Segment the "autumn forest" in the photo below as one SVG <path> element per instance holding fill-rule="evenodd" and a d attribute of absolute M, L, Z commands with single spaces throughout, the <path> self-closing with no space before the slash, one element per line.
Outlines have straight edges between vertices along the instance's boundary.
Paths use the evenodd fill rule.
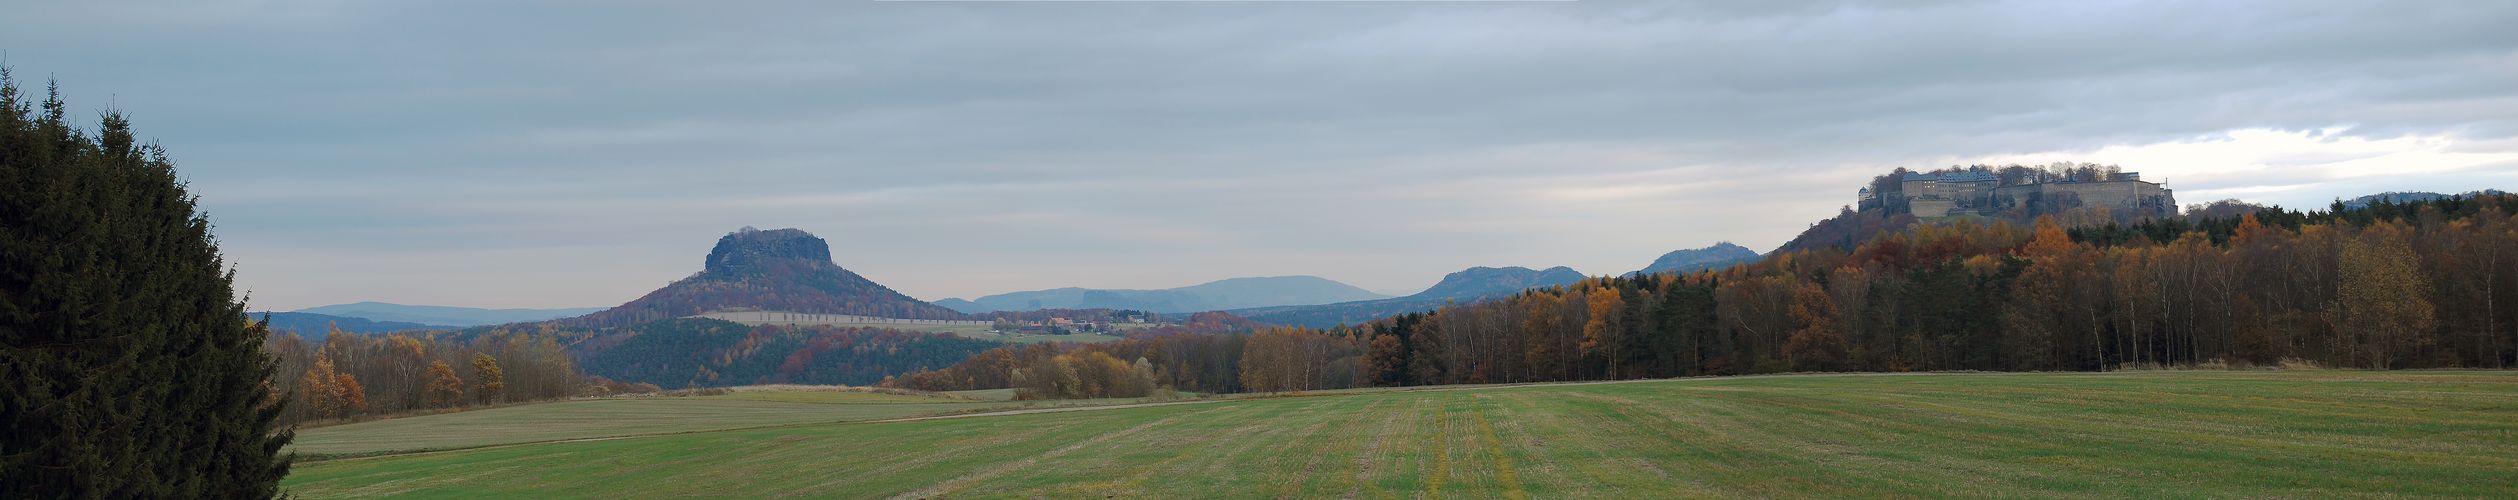
<path fill-rule="evenodd" d="M 937 390 L 1014 387 L 1054 394 L 1039 378 L 1072 379 L 1083 373 L 1147 377 L 1156 385 L 1201 392 L 1287 391 L 1351 387 L 1617 379 L 1828 371 L 2095 371 L 2157 367 L 2315 366 L 2368 368 L 2507 367 L 2518 361 L 2518 313 L 2506 304 L 2518 286 L 2518 196 L 2483 196 L 2303 212 L 2258 206 L 2232 217 L 2153 219 L 2067 228 L 2048 216 L 2023 224 L 1964 220 L 1885 231 L 1849 249 L 1829 247 L 1781 252 L 1754 264 L 1696 273 L 1594 278 L 1572 285 L 1331 329 L 1266 328 L 1246 336 L 1171 335 L 1096 345 L 1003 347 L 950 368 L 903 377 L 894 384 Z M 1143 365 L 1141 371 L 1079 369 L 1090 362 L 1073 352 L 1094 352 Z M 1142 383 L 1060 383 L 1131 387 Z"/>

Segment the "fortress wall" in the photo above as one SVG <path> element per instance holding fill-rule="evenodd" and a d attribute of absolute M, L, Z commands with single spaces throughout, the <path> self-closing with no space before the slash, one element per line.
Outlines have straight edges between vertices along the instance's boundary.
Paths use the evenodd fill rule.
<path fill-rule="evenodd" d="M 1906 202 L 1908 211 L 1920 217 L 1941 217 L 1957 210 L 1993 212 L 2009 207 L 2032 204 L 2043 207 L 2074 206 L 2117 209 L 2148 210 L 2171 214 L 2177 210 L 2171 191 L 2160 184 L 2133 180 L 2086 182 L 2060 182 L 1999 186 L 1992 182 L 1947 182 L 1923 180 L 1908 180 L 1900 183 L 1898 192 L 1889 194 Z M 2078 200 L 2063 205 L 2064 200 Z"/>
<path fill-rule="evenodd" d="M 1916 199 L 1909 202 L 1910 212 L 1917 217 L 1941 217 L 1948 216 L 1951 211 L 1957 208 L 1955 201 L 1945 198 L 1941 199 Z"/>
<path fill-rule="evenodd" d="M 2158 186 L 2141 182 L 2120 181 L 2110 182 L 2061 183 L 2039 185 L 2046 193 L 2070 193 L 2076 195 L 2083 202 L 2084 206 L 2131 207 L 2141 206 L 2146 197 L 2160 196 L 2162 190 Z"/>
<path fill-rule="evenodd" d="M 1993 187 L 1992 182 L 1944 182 L 1910 180 L 1901 182 L 1902 195 L 1909 199 L 1933 197 L 1955 200 L 1963 200 L 1972 199 Z"/>
<path fill-rule="evenodd" d="M 2053 200 L 2059 198 L 2073 198 L 2079 201 L 2078 206 L 2114 208 L 2154 208 L 2173 211 L 2175 204 L 2170 192 L 2158 184 L 2136 181 L 2107 181 L 2101 182 L 2051 183 L 2008 186 L 1996 189 L 1996 197 L 2009 199 L 2009 203 L 2028 203 L 2033 199 Z"/>

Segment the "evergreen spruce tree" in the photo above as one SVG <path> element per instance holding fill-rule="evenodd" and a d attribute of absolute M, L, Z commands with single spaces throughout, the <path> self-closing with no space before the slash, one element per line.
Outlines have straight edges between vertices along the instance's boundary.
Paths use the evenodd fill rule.
<path fill-rule="evenodd" d="M 239 498 L 272 496 L 290 461 L 280 453 L 292 433 L 273 428 L 283 401 L 267 382 L 276 365 L 262 350 L 266 325 L 248 322 L 209 228 L 160 147 L 136 144 L 127 119 L 109 111 L 93 136 L 67 123 L 57 88 L 35 109 L 0 67 L 0 430 L 0 498 Z"/>

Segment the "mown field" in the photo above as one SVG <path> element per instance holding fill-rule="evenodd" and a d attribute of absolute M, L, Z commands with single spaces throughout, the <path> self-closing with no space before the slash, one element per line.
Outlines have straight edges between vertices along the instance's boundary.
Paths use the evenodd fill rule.
<path fill-rule="evenodd" d="M 581 497 L 732 496 L 1129 496 L 1156 497 L 1340 496 L 1508 497 L 2159 496 L 2518 496 L 2518 373 L 2329 371 L 1785 376 L 1349 393 L 1070 412 L 873 423 L 833 423 L 540 444 L 302 463 L 284 485 L 291 492 L 312 497 L 400 495 L 443 497 L 510 495 Z"/>
<path fill-rule="evenodd" d="M 290 449 L 315 460 L 335 456 L 450 449 L 533 442 L 814 423 L 871 420 L 1018 407 L 1011 403 L 838 391 L 745 391 L 713 396 L 593 399 L 524 405 L 301 429 Z"/>

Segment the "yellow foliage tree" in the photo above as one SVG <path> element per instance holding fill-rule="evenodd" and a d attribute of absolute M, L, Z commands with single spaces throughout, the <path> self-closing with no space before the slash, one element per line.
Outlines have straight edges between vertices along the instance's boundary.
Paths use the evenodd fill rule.
<path fill-rule="evenodd" d="M 451 366 L 442 361 L 435 361 L 426 369 L 425 378 L 426 382 L 423 388 L 423 401 L 431 408 L 444 408 L 458 405 L 462 403 L 463 382 L 454 372 Z"/>
<path fill-rule="evenodd" d="M 1621 333 L 1620 315 L 1624 302 L 1618 288 L 1600 288 L 1589 293 L 1586 304 L 1588 316 L 1583 329 L 1583 336 L 1578 348 L 1587 354 L 1606 356 L 1609 363 L 1610 378 L 1615 378 L 1620 371 L 1621 354 L 1618 349 L 1624 344 L 1619 337 Z"/>
<path fill-rule="evenodd" d="M 308 411 L 316 418 L 329 418 L 340 416 L 342 410 L 337 387 L 340 376 L 336 371 L 334 363 L 329 356 L 319 357 L 300 379 L 298 391 L 307 406 Z"/>
<path fill-rule="evenodd" d="M 2434 307 L 2426 297 L 2427 285 L 2419 271 L 2418 257 L 2411 248 L 2406 229 L 2394 222 L 2378 222 L 2345 244 L 2339 262 L 2340 278 L 2334 305 L 2329 309 L 2336 317 L 2338 336 L 2349 339 L 2354 351 L 2362 355 L 2372 369 L 2386 369 L 2391 360 L 2397 360 L 2430 343 L 2430 333 L 2436 321 Z"/>
<path fill-rule="evenodd" d="M 505 387 L 503 374 L 498 361 L 487 353 L 477 353 L 471 362 L 475 370 L 474 392 L 480 403 L 485 405 L 495 403 Z"/>

